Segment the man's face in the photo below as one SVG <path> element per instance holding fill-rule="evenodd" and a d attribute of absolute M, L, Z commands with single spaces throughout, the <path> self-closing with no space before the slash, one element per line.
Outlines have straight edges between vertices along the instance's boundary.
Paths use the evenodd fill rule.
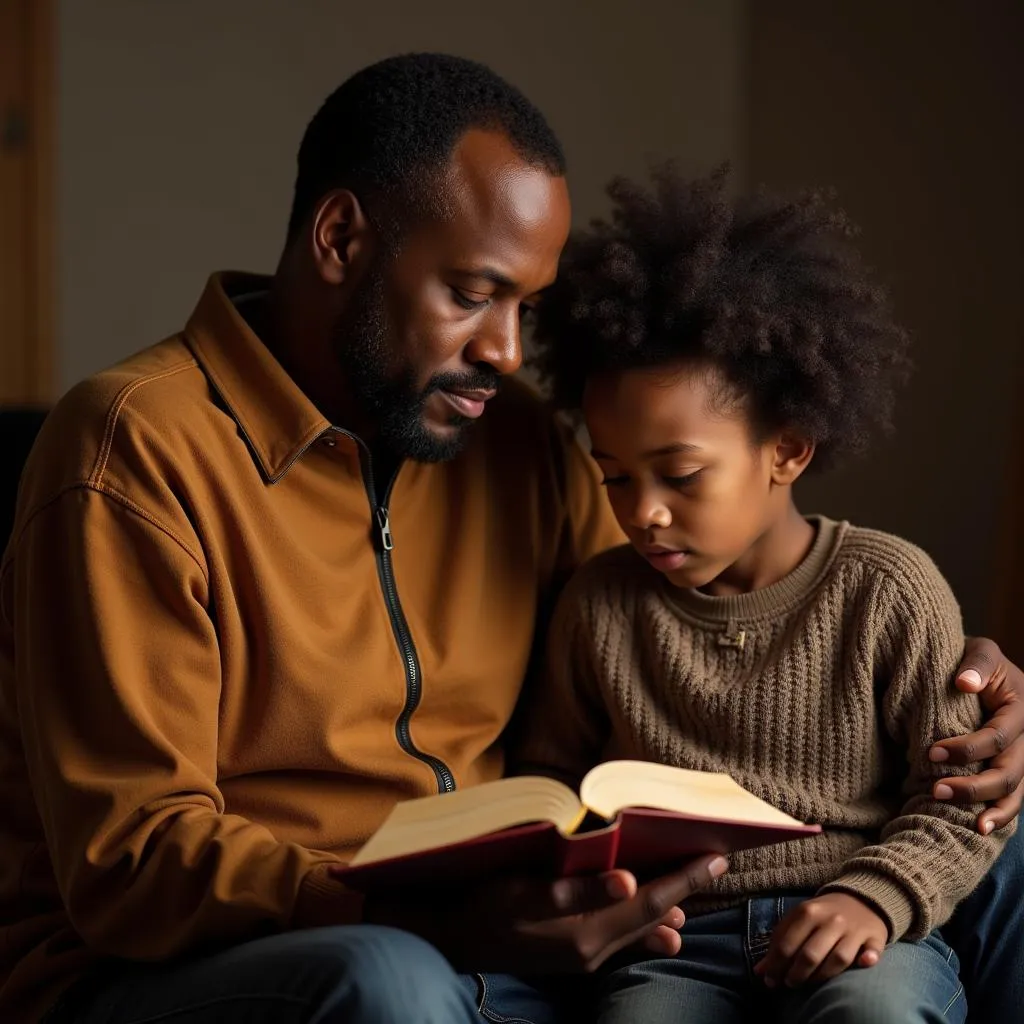
<path fill-rule="evenodd" d="M 556 276 L 558 260 L 569 230 L 570 208 L 565 180 L 523 162 L 502 134 L 472 130 L 462 138 L 440 183 L 446 216 L 426 218 L 405 233 L 395 253 L 379 253 L 365 270 L 336 325 L 337 354 L 357 399 L 376 432 L 375 440 L 397 454 L 427 462 L 451 458 L 462 446 L 467 425 L 481 415 L 504 375 L 514 373 L 522 363 L 521 319 Z"/>

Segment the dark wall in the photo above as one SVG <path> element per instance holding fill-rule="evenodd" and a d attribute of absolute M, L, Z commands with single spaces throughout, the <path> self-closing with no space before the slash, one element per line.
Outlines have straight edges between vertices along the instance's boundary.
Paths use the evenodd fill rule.
<path fill-rule="evenodd" d="M 1024 132 L 1022 128 L 1024 6 L 1012 0 L 972 4 L 956 0 L 903 0 L 898 4 L 853 0 L 774 0 L 748 4 L 748 168 L 750 180 L 775 186 L 834 185 L 845 208 L 863 228 L 862 247 L 890 289 L 900 316 L 913 333 L 917 373 L 901 401 L 895 439 L 876 447 L 864 463 L 804 486 L 803 506 L 900 533 L 925 547 L 938 561 L 961 601 L 969 629 L 984 629 L 1003 566 L 999 542 L 1011 463 L 1021 457 L 1014 411 L 1019 404 L 1024 323 L 1024 202 Z"/>

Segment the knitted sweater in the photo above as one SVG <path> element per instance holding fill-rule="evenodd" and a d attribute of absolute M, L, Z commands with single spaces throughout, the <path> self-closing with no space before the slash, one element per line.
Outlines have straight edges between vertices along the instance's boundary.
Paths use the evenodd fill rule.
<path fill-rule="evenodd" d="M 575 783 L 599 761 L 621 758 L 649 760 L 697 770 L 726 772 L 754 794 L 798 819 L 822 824 L 822 834 L 731 855 L 731 871 L 685 907 L 691 915 L 734 904 L 755 895 L 792 890 L 843 891 L 862 898 L 885 917 L 891 940 L 920 938 L 945 921 L 993 863 L 1013 826 L 984 838 L 974 828 L 980 808 L 936 801 L 929 794 L 936 778 L 952 769 L 929 762 L 927 750 L 935 740 L 975 729 L 981 717 L 978 699 L 957 691 L 952 683 L 964 644 L 959 608 L 948 586 L 926 554 L 899 538 L 815 517 L 816 538 L 806 559 L 787 577 L 762 590 L 723 598 L 676 588 L 629 547 L 616 548 L 588 562 L 565 591 L 550 633 L 546 681 L 532 697 L 520 767 Z"/>

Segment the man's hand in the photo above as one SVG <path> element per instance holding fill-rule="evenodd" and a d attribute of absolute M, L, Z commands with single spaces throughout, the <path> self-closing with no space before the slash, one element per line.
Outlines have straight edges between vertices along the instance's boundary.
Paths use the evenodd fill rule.
<path fill-rule="evenodd" d="M 755 969 L 770 989 L 783 984 L 793 988 L 808 981 L 821 982 L 840 974 L 855 963 L 860 967 L 873 967 L 880 958 L 888 937 L 887 925 L 880 916 L 865 903 L 853 896 L 842 893 L 829 893 L 804 902 L 787 915 L 775 929 L 767 954 Z"/>
<path fill-rule="evenodd" d="M 1019 668 L 1005 659 L 995 643 L 987 639 L 969 638 L 956 680 L 957 687 L 967 693 L 978 693 L 983 707 L 993 715 L 978 730 L 965 736 L 938 741 L 930 750 L 931 761 L 962 765 L 978 761 L 989 761 L 988 768 L 977 775 L 949 777 L 935 784 L 933 794 L 935 799 L 992 803 L 977 818 L 978 831 L 985 835 L 1005 825 L 1020 813 L 1024 798 L 1024 675 Z"/>
<path fill-rule="evenodd" d="M 459 970 L 526 974 L 592 972 L 614 953 L 639 942 L 655 956 L 674 956 L 682 946 L 678 930 L 685 920 L 678 904 L 727 870 L 728 864 L 721 856 L 706 856 L 690 862 L 683 870 L 640 886 L 630 872 L 615 870 L 602 875 L 548 882 L 527 879 L 509 880 L 478 888 L 469 893 L 437 892 L 428 899 L 406 893 L 367 900 L 364 920 L 412 931 L 436 945 Z"/>

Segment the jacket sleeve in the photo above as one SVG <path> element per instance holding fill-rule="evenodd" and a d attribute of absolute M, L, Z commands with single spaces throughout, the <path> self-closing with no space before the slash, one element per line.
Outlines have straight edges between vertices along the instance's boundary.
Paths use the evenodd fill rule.
<path fill-rule="evenodd" d="M 201 946 L 224 944 L 291 927 L 357 920 L 361 902 L 329 875 L 336 857 L 277 840 L 267 829 L 226 811 L 217 780 L 218 718 L 221 677 L 214 600 L 197 543 L 116 494 L 83 485 L 66 491 L 36 512 L 23 529 L 2 578 L 3 612 L 14 637 L 14 689 L 29 775 L 60 891 L 73 925 L 88 946 L 105 955 L 155 961 Z"/>
<path fill-rule="evenodd" d="M 953 684 L 964 642 L 959 609 L 950 588 L 930 559 L 915 549 L 915 556 L 892 566 L 879 621 L 885 687 L 881 714 L 889 736 L 905 754 L 908 767 L 903 786 L 905 801 L 898 815 L 883 828 L 879 842 L 861 850 L 844 865 L 841 876 L 822 891 L 847 891 L 873 905 L 887 919 L 890 942 L 921 939 L 948 919 L 959 901 L 968 896 L 991 866 L 1014 829 L 1015 822 L 988 836 L 979 835 L 974 823 L 983 807 L 933 799 L 932 788 L 939 778 L 957 771 L 964 774 L 977 770 L 977 765 L 958 769 L 930 762 L 927 751 L 935 741 L 975 730 L 982 719 L 977 696 L 960 693 Z"/>
<path fill-rule="evenodd" d="M 509 758 L 509 771 L 515 771 L 524 743 L 538 735 L 538 715 L 544 717 L 545 711 L 536 707 L 538 700 L 548 706 L 555 696 L 548 691 L 555 684 L 554 663 L 556 642 L 548 638 L 559 597 L 578 569 L 598 553 L 623 544 L 626 539 L 615 519 L 600 483 L 600 475 L 596 465 L 584 451 L 569 426 L 553 416 L 547 423 L 548 433 L 545 441 L 552 453 L 552 471 L 544 489 L 552 509 L 540 518 L 541 539 L 547 549 L 542 584 L 537 595 L 537 614 L 533 651 L 524 683 L 523 694 L 505 737 Z M 574 613 L 567 607 L 560 612 L 562 644 L 572 629 L 567 621 Z M 562 650 L 564 657 L 573 657 L 569 650 Z"/>

